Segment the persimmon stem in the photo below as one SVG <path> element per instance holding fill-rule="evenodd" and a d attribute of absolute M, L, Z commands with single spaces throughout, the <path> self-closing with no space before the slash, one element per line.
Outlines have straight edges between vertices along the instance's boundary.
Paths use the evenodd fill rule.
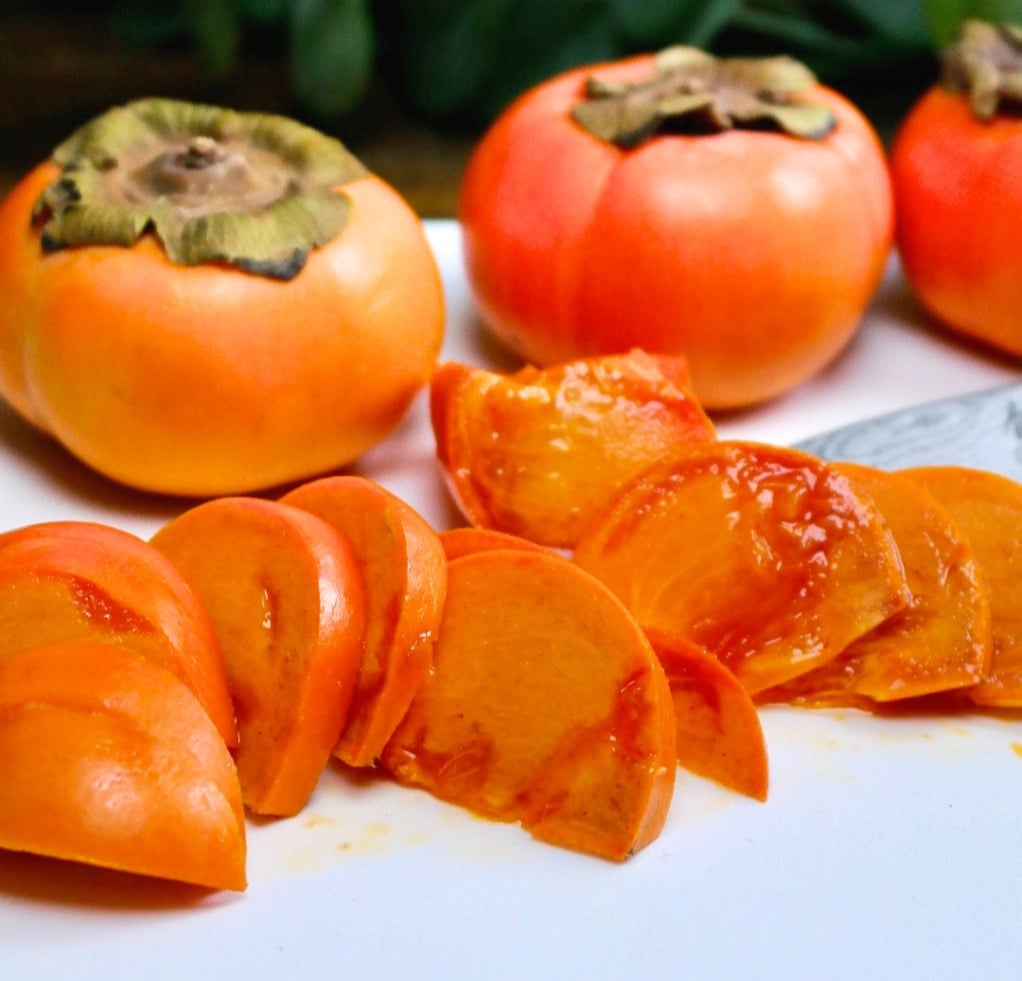
<path fill-rule="evenodd" d="M 942 52 L 942 83 L 949 91 L 966 95 L 975 117 L 986 122 L 1005 110 L 1018 112 L 1022 105 L 1022 26 L 997 24 L 976 20 L 968 20 L 962 25 L 957 40 Z"/>

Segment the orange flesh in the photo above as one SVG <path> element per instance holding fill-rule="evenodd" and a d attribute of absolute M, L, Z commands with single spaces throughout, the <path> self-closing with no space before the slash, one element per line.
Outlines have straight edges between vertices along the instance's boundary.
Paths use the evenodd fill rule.
<path fill-rule="evenodd" d="M 113 645 L 87 641 L 73 641 L 13 652 L 0 661 L 0 839 L 2 847 L 217 888 L 245 889 L 246 833 L 240 788 L 233 762 L 223 740 L 190 690 L 169 672 L 136 653 Z"/>
<path fill-rule="evenodd" d="M 727 788 L 761 801 L 766 801 L 768 789 L 768 765 L 767 750 L 757 709 L 752 699 L 732 673 L 713 655 L 694 643 L 650 629 L 647 635 L 667 676 L 672 695 L 676 721 L 678 762 L 685 769 L 714 781 Z"/>
<path fill-rule="evenodd" d="M 909 598 L 894 544 L 877 510 L 842 474 L 815 458 L 793 450 L 751 443 L 723 441 L 693 450 L 684 457 L 652 469 L 628 486 L 584 535 L 575 552 L 574 561 L 600 578 L 618 595 L 643 626 L 694 641 L 718 656 L 752 695 L 830 661 L 850 643 L 905 606 Z"/>
<path fill-rule="evenodd" d="M 384 752 L 382 763 L 397 779 L 496 820 L 517 821 L 542 841 L 621 861 L 657 837 L 663 825 L 673 789 L 676 768 L 674 716 L 667 680 L 642 632 L 617 601 L 596 581 L 557 555 L 516 549 L 481 551 L 450 562 L 447 603 L 434 655 L 434 671 Z"/>
<path fill-rule="evenodd" d="M 675 456 L 690 445 L 715 438 L 714 427 L 690 390 L 678 381 L 687 377 L 683 359 L 631 353 L 569 362 L 542 369 L 528 367 L 509 376 L 451 362 L 439 367 L 431 386 L 431 413 L 439 458 L 461 509 L 472 524 L 518 535 L 548 546 L 570 547 L 594 514 L 624 482 L 665 456 Z"/>
<path fill-rule="evenodd" d="M 491 529 L 471 527 L 458 527 L 440 532 L 439 537 L 448 561 L 479 551 L 498 549 L 519 549 L 531 551 L 547 551 L 546 547 L 516 535 Z"/>
<path fill-rule="evenodd" d="M 836 660 L 768 694 L 772 698 L 823 704 L 851 704 L 900 700 L 975 685 L 987 672 L 991 657 L 991 625 L 990 598 L 971 545 L 950 515 L 930 494 L 904 477 L 863 466 L 840 463 L 839 468 L 866 490 L 880 509 L 895 539 L 912 596 L 908 606 L 850 645 Z"/>
<path fill-rule="evenodd" d="M 989 593 L 991 611 L 992 655 L 990 670 L 981 683 L 969 689 L 967 694 L 976 704 L 1003 707 L 1022 707 L 1022 485 L 1000 475 L 963 467 L 940 466 L 907 469 L 900 472 L 930 493 L 948 510 L 971 544 Z"/>
<path fill-rule="evenodd" d="M 211 615 L 223 649 L 241 736 L 236 759 L 246 806 L 255 813 L 286 816 L 296 813 L 307 802 L 339 737 L 352 696 L 362 655 L 365 615 L 364 586 L 352 549 L 340 535 L 318 517 L 284 504 L 253 498 L 219 498 L 190 509 L 163 527 L 151 541 L 180 568 L 199 593 Z"/>
<path fill-rule="evenodd" d="M 224 661 L 213 626 L 203 604 L 175 566 L 154 547 L 126 532 L 92 522 L 66 521 L 31 525 L 0 534 L 0 656 L 17 649 L 63 640 L 90 639 L 119 644 L 144 654 L 174 673 L 193 690 L 231 748 L 237 744 L 238 735 Z"/>
<path fill-rule="evenodd" d="M 429 672 L 446 589 L 446 559 L 438 536 L 415 510 L 381 487 L 357 475 L 325 478 L 299 487 L 282 498 L 282 502 L 315 514 L 344 535 L 355 551 L 366 587 L 367 615 L 364 652 L 347 719 L 334 755 L 351 766 L 373 765 Z"/>

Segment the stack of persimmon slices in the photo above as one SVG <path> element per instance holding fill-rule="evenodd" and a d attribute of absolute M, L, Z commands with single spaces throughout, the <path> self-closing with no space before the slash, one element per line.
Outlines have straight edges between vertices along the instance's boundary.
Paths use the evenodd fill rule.
<path fill-rule="evenodd" d="M 892 472 L 849 463 L 830 463 L 790 448 L 717 438 L 685 380 L 683 362 L 636 352 L 505 374 L 459 365 L 441 365 L 431 390 L 431 413 L 441 462 L 456 500 L 470 523 L 489 534 L 519 533 L 570 552 L 573 561 L 608 586 L 645 630 L 665 666 L 678 663 L 679 651 L 722 669 L 755 701 L 870 708 L 915 705 L 1022 707 L 1022 485 L 994 474 L 950 465 Z M 540 486 L 545 492 L 541 511 L 534 506 Z"/>

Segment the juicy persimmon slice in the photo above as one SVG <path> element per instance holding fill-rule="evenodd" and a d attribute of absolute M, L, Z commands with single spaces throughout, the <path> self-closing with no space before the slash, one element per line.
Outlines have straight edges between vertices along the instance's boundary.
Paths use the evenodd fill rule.
<path fill-rule="evenodd" d="M 501 549 L 518 549 L 532 551 L 550 551 L 547 547 L 510 533 L 472 526 L 447 529 L 440 531 L 439 536 L 447 561 L 479 551 Z"/>
<path fill-rule="evenodd" d="M 867 491 L 882 513 L 898 548 L 912 598 L 906 607 L 852 643 L 833 661 L 766 694 L 767 698 L 811 704 L 864 705 L 924 696 L 974 685 L 987 672 L 991 657 L 991 615 L 989 594 L 971 544 L 945 508 L 923 488 L 902 476 L 863 465 L 843 463 L 835 465 Z"/>
<path fill-rule="evenodd" d="M 673 790 L 676 769 L 674 712 L 665 675 L 641 629 L 616 598 L 593 578 L 556 553 L 511 549 L 480 551 L 449 562 L 446 607 L 434 652 L 434 671 L 383 753 L 382 764 L 397 780 L 496 820 L 519 822 L 539 840 L 620 861 L 653 840 L 662 829 Z"/>
<path fill-rule="evenodd" d="M 909 597 L 894 542 L 874 503 L 837 469 L 812 456 L 791 449 L 741 441 L 721 441 L 692 449 L 684 456 L 650 469 L 626 487 L 583 535 L 573 559 L 608 585 L 644 626 L 696 642 L 720 658 L 751 695 L 784 682 L 832 659 L 847 645 L 905 606 Z"/>
<path fill-rule="evenodd" d="M 360 476 L 327 477 L 302 485 L 283 497 L 282 502 L 315 514 L 343 534 L 355 550 L 366 588 L 367 613 L 364 651 L 356 685 L 342 734 L 333 754 L 351 766 L 373 765 L 431 669 L 433 648 L 446 590 L 446 558 L 438 535 L 413 508 L 376 483 Z"/>
<path fill-rule="evenodd" d="M 221 889 L 242 890 L 246 887 L 246 828 L 240 788 L 234 763 L 220 733 L 190 688 L 169 671 L 143 655 L 121 646 L 98 641 L 76 640 L 14 651 L 0 661 L 0 847 Z"/>
<path fill-rule="evenodd" d="M 106 525 L 83 521 L 57 521 L 29 525 L 0 534 L 0 657 L 13 650 L 64 640 L 89 639 L 119 644 L 144 654 L 173 672 L 194 691 L 230 747 L 237 746 L 238 734 L 223 656 L 211 621 L 199 597 L 171 562 L 148 543 L 127 532 Z"/>
<path fill-rule="evenodd" d="M 340 534 L 315 515 L 275 501 L 228 496 L 197 505 L 164 525 L 151 541 L 174 562 L 197 591 L 211 615 L 224 655 L 241 734 L 236 759 L 245 805 L 257 814 L 292 816 L 305 805 L 337 743 L 353 693 L 362 655 L 365 614 L 364 586 L 354 550 Z"/>
<path fill-rule="evenodd" d="M 696 398 L 680 380 L 686 377 L 683 360 L 634 352 L 583 359 L 540 369 L 529 366 L 510 376 L 456 363 L 441 365 L 431 384 L 431 417 L 440 461 L 456 500 L 470 524 L 512 533 L 554 547 L 572 547 L 583 527 L 621 484 L 665 456 L 675 456 L 690 445 L 715 439 L 715 429 Z"/>
<path fill-rule="evenodd" d="M 673 700 L 677 735 L 677 759 L 682 768 L 761 802 L 767 799 L 769 779 L 767 750 L 757 707 L 748 692 L 718 658 L 693 642 L 655 630 L 646 630 L 647 636 L 666 674 Z"/>
<path fill-rule="evenodd" d="M 1011 708 L 1022 706 L 1022 484 L 1000 475 L 972 468 L 956 466 L 934 466 L 906 469 L 899 472 L 928 491 L 948 510 L 971 544 L 987 587 L 991 614 L 992 652 L 989 670 L 980 683 L 968 689 L 965 694 L 977 705 Z"/>

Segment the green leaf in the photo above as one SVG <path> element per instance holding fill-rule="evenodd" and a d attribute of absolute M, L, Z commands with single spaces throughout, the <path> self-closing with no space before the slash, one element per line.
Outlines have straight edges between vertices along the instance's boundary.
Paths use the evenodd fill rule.
<path fill-rule="evenodd" d="M 238 12 L 232 0 L 182 0 L 186 23 L 201 52 L 204 59 L 213 71 L 219 74 L 226 74 L 234 67 L 240 42 L 241 28 Z"/>
<path fill-rule="evenodd" d="M 900 0 L 896 3 L 889 0 L 832 0 L 835 6 L 863 25 L 872 34 L 902 46 L 919 49 L 931 47 L 930 27 L 925 7 L 925 0 Z"/>
<path fill-rule="evenodd" d="M 707 47 L 733 17 L 741 5 L 741 0 L 607 0 L 607 5 L 626 42 L 638 48 L 652 50 L 671 44 L 683 43 Z"/>
<path fill-rule="evenodd" d="M 291 3 L 287 0 L 236 0 L 239 11 L 243 18 L 261 27 L 265 27 L 282 22 L 288 13 Z"/>
<path fill-rule="evenodd" d="M 953 40 L 959 26 L 963 20 L 971 18 L 994 22 L 1015 23 L 1022 23 L 1022 0 L 923 0 L 930 27 L 933 43 L 938 47 L 944 47 Z"/>
<path fill-rule="evenodd" d="M 375 56 L 375 33 L 368 0 L 294 0 L 291 11 L 288 65 L 293 90 L 297 99 L 315 113 L 325 117 L 339 116 L 351 110 L 361 99 L 371 79 Z"/>

